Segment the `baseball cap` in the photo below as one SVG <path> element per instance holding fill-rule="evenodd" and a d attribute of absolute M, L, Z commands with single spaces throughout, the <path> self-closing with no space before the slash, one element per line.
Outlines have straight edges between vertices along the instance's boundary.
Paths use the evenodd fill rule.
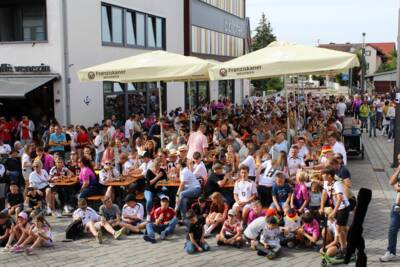
<path fill-rule="evenodd" d="M 26 212 L 23 211 L 19 213 L 18 216 L 19 217 L 25 220 L 28 220 L 28 216 Z"/>
<path fill-rule="evenodd" d="M 169 203 L 169 197 L 165 195 L 163 196 L 162 196 L 160 200 L 163 201 L 168 201 Z"/>
<path fill-rule="evenodd" d="M 236 216 L 236 211 L 234 209 L 230 209 L 228 212 L 228 215 L 232 216 Z"/>

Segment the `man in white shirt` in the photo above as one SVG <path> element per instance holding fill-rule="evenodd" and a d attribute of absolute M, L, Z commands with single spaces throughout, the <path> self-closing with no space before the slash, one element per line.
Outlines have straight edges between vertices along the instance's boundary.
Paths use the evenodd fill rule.
<path fill-rule="evenodd" d="M 334 133 L 328 137 L 328 144 L 331 146 L 334 153 L 338 153 L 342 155 L 343 164 L 346 165 L 347 165 L 347 153 L 344 146 L 341 142 L 338 141 L 338 138 L 336 134 Z"/>
<path fill-rule="evenodd" d="M 249 169 L 249 173 L 248 175 L 251 180 L 255 181 L 256 173 L 256 166 L 254 156 L 253 156 L 256 150 L 254 144 L 252 143 L 248 143 L 247 146 L 249 152 L 247 156 L 244 161 L 242 161 L 240 165 L 244 165 L 248 167 Z"/>
<path fill-rule="evenodd" d="M 191 168 L 193 173 L 197 178 L 201 180 L 201 183 L 204 185 L 206 183 L 207 179 L 208 176 L 206 167 L 202 160 L 202 157 L 200 153 L 199 152 L 195 152 L 193 155 L 193 159 L 194 163 L 193 167 Z"/>
<path fill-rule="evenodd" d="M 273 161 L 274 160 L 278 158 L 281 151 L 285 151 L 287 154 L 288 150 L 288 143 L 286 139 L 285 141 L 285 136 L 284 132 L 280 131 L 277 131 L 276 134 L 276 143 L 271 147 L 270 152 L 269 152 L 272 157 Z"/>
<path fill-rule="evenodd" d="M 252 181 L 248 179 L 249 169 L 245 164 L 240 167 L 240 178 L 235 184 L 233 193 L 234 193 L 235 204 L 233 205 L 233 209 L 236 209 L 237 214 L 241 214 L 238 212 L 242 211 L 242 215 L 243 223 L 247 224 L 248 214 L 250 211 L 252 202 L 256 199 L 257 195 L 257 189 L 256 184 Z"/>
<path fill-rule="evenodd" d="M 128 194 L 125 199 L 125 203 L 127 203 L 123 206 L 122 213 L 122 221 L 120 224 L 120 226 L 134 233 L 139 233 L 142 231 L 141 230 L 145 229 L 146 223 L 147 222 L 143 222 L 144 218 L 144 208 L 142 204 L 137 202 L 136 197 L 132 194 Z"/>
<path fill-rule="evenodd" d="M 343 123 L 345 115 L 345 113 L 347 109 L 347 107 L 345 103 L 344 104 L 344 99 L 342 97 L 339 99 L 339 103 L 336 106 L 336 113 L 339 120 Z"/>
<path fill-rule="evenodd" d="M 305 166 L 304 161 L 298 154 L 299 150 L 298 146 L 294 144 L 294 146 L 293 144 L 290 151 L 290 155 L 288 157 L 288 162 L 289 176 L 290 180 L 294 183 L 297 172 L 298 169 L 304 166 Z"/>
<path fill-rule="evenodd" d="M 306 145 L 306 141 L 304 137 L 298 137 L 297 140 L 296 144 L 298 147 L 299 148 L 298 155 L 300 158 L 304 159 L 305 157 L 309 152 L 309 151 Z"/>
<path fill-rule="evenodd" d="M 133 116 L 128 116 L 130 117 L 126 120 L 124 130 L 125 128 L 125 138 L 131 140 L 134 133 L 134 128 L 132 120 L 133 120 Z"/>

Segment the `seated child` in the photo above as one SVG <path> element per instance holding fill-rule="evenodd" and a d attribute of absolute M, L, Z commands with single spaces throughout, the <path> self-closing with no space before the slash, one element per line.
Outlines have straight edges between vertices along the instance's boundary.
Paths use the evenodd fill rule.
<path fill-rule="evenodd" d="M 217 240 L 217 244 L 220 246 L 225 245 L 229 245 L 234 246 L 240 248 L 242 245 L 242 236 L 241 231 L 242 233 L 241 221 L 237 218 L 237 214 L 235 210 L 231 208 L 228 212 L 228 217 L 225 221 L 219 234 L 216 236 Z"/>
<path fill-rule="evenodd" d="M 325 239 L 326 246 L 325 247 L 325 251 L 323 247 L 320 250 L 321 255 L 325 252 L 327 256 L 332 257 L 336 256 L 337 254 L 340 250 L 340 245 L 336 229 L 336 220 L 333 218 L 328 218 L 327 224 L 328 223 L 326 230 L 323 227 L 322 231 L 322 238 Z M 327 214 L 331 213 L 332 211 L 332 207 L 331 209 L 330 207 L 325 209 Z"/>
<path fill-rule="evenodd" d="M 312 212 L 318 212 L 320 208 L 322 195 L 321 187 L 318 181 L 314 180 L 311 183 L 310 197 L 309 206 L 309 210 Z"/>
<path fill-rule="evenodd" d="M 296 244 L 296 235 L 301 226 L 301 220 L 297 214 L 296 210 L 291 208 L 287 211 L 285 218 L 284 216 L 284 227 L 281 228 L 282 232 L 281 245 L 285 245 L 289 248 L 293 248 Z"/>
<path fill-rule="evenodd" d="M 276 257 L 280 250 L 281 249 L 279 235 L 280 237 L 280 231 L 278 222 L 277 218 L 275 216 L 271 217 L 267 217 L 266 222 L 266 224 L 261 235 L 260 239 L 260 243 L 257 247 L 257 254 L 260 256 L 266 256 L 269 258 L 267 259 L 272 259 Z"/>
<path fill-rule="evenodd" d="M 11 182 L 10 185 L 10 192 L 7 193 L 7 207 L 9 215 L 11 215 L 18 214 L 23 208 L 23 203 L 24 201 L 22 193 L 20 192 L 19 191 L 18 185 L 14 182 Z"/>
<path fill-rule="evenodd" d="M 0 212 L 0 247 L 5 247 L 9 239 L 10 234 L 13 226 L 14 224 L 12 218 L 6 213 Z"/>
<path fill-rule="evenodd" d="M 102 238 L 102 228 L 106 229 L 109 233 L 115 236 L 115 232 L 111 225 L 105 220 L 100 221 L 100 217 L 92 208 L 88 207 L 85 199 L 78 199 L 78 209 L 74 211 L 73 216 L 73 220 L 81 220 L 84 227 L 84 233 L 89 233 L 90 232 L 96 239 L 99 244 L 102 244 L 103 239 Z"/>
<path fill-rule="evenodd" d="M 22 244 L 28 236 L 29 229 L 31 224 L 28 222 L 29 220 L 28 214 L 23 211 L 18 214 L 18 215 L 16 224 L 12 227 L 11 231 L 10 236 L 6 245 L 4 248 L 4 251 L 12 251 L 14 250 Z M 13 244 L 14 241 L 18 241 L 14 244 L 14 247 Z"/>
<path fill-rule="evenodd" d="M 249 212 L 248 221 L 247 225 L 251 223 L 254 220 L 260 217 L 264 217 L 265 216 L 265 212 L 262 208 L 261 202 L 257 200 L 258 201 L 253 202 L 252 205 L 252 210 Z"/>
<path fill-rule="evenodd" d="M 301 214 L 303 213 L 309 202 L 310 198 L 308 190 L 306 185 L 305 182 L 307 178 L 306 176 L 306 172 L 298 172 L 296 176 L 296 180 L 293 193 L 291 197 L 291 207 L 293 207 Z"/>
<path fill-rule="evenodd" d="M 135 195 L 131 194 L 130 194 L 126 196 L 125 201 L 126 204 L 123 206 L 122 213 L 122 221 L 120 222 L 120 226 L 124 229 L 126 229 L 134 233 L 139 233 L 146 228 L 146 221 L 144 221 L 144 208 L 142 204 L 137 202 Z"/>
<path fill-rule="evenodd" d="M 210 197 L 212 202 L 210 208 L 210 212 L 206 219 L 206 224 L 204 225 L 205 231 L 205 237 L 209 237 L 214 229 L 215 229 L 220 225 L 227 219 L 228 215 L 229 206 L 228 205 L 219 192 L 214 192 Z"/>
<path fill-rule="evenodd" d="M 32 253 L 33 250 L 42 247 L 49 247 L 53 245 L 53 236 L 50 225 L 46 220 L 43 215 L 39 215 L 34 218 L 34 223 L 30 226 L 27 239 L 23 242 L 19 248 L 15 249 L 15 252 L 22 252 L 22 249 L 28 255 Z M 29 243 L 32 245 L 28 247 Z"/>
<path fill-rule="evenodd" d="M 276 213 L 274 209 L 270 208 L 271 209 L 268 209 L 266 213 L 266 217 L 259 217 L 254 220 L 250 223 L 248 225 L 244 231 L 244 236 L 245 240 L 249 243 L 252 250 L 256 250 L 256 247 L 258 243 L 257 241 L 264 228 L 266 224 L 266 218 L 276 216 Z"/>
<path fill-rule="evenodd" d="M 179 220 L 176 218 L 176 214 L 175 210 L 169 207 L 169 196 L 162 196 L 161 201 L 161 206 L 156 209 L 153 214 L 154 222 L 147 223 L 146 228 L 146 233 L 143 237 L 144 240 L 152 243 L 156 243 L 155 232 L 159 234 L 161 240 L 165 240 L 168 236 L 172 235 Z"/>
<path fill-rule="evenodd" d="M 289 206 L 293 190 L 292 189 L 291 187 L 286 181 L 285 173 L 279 172 L 275 175 L 275 185 L 273 185 L 272 190 L 272 194 L 273 202 L 271 205 L 271 207 L 276 209 L 278 213 L 282 213 L 289 208 Z"/>
<path fill-rule="evenodd" d="M 186 214 L 186 217 L 189 222 L 188 228 L 188 232 L 184 249 L 188 254 L 192 254 L 196 252 L 197 251 L 198 252 L 209 251 L 210 249 L 209 245 L 206 242 L 204 238 L 204 229 L 203 225 L 196 214 L 195 214 L 193 210 L 189 210 Z"/>
<path fill-rule="evenodd" d="M 302 219 L 303 224 L 302 226 L 298 231 L 298 237 L 301 243 L 305 243 L 306 247 L 316 248 L 316 244 L 319 238 L 320 232 L 319 224 L 317 220 L 315 219 L 310 211 L 307 211 L 303 214 Z"/>
<path fill-rule="evenodd" d="M 117 231 L 114 229 L 120 227 L 121 218 L 119 206 L 115 204 L 114 205 L 110 196 L 105 196 L 102 201 L 104 205 L 101 205 L 99 209 L 99 213 L 101 221 L 99 222 L 100 226 L 98 225 L 96 226 L 100 229 L 102 227 L 114 237 L 114 239 L 118 239 L 123 233 L 124 229 L 122 229 L 122 228 Z"/>
<path fill-rule="evenodd" d="M 210 212 L 210 208 L 207 202 L 207 198 L 203 195 L 199 197 L 197 202 L 193 203 L 192 207 L 191 205 L 191 210 L 195 213 L 202 225 L 206 224 L 205 223 L 206 218 L 209 214 Z"/>
<path fill-rule="evenodd" d="M 44 209 L 44 198 L 43 193 L 39 190 L 33 185 L 29 185 L 27 189 L 27 192 L 25 196 L 25 200 L 24 204 L 25 210 L 29 214 L 34 211 L 38 212 Z"/>

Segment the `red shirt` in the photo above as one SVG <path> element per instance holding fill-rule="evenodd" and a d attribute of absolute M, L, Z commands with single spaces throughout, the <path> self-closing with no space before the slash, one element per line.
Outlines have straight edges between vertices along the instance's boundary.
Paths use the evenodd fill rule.
<path fill-rule="evenodd" d="M 21 130 L 22 134 L 21 132 L 21 139 L 30 139 L 29 128 L 29 120 L 27 121 L 22 121 L 22 126 L 26 126 L 27 127 L 22 127 Z"/>
<path fill-rule="evenodd" d="M 77 136 L 77 142 L 80 144 L 85 144 L 89 142 L 89 137 L 88 133 L 86 133 L 82 132 L 84 133 L 79 133 Z"/>
<path fill-rule="evenodd" d="M 175 210 L 170 207 L 167 207 L 169 208 L 163 210 L 160 206 L 159 208 L 156 209 L 154 213 L 154 218 L 157 220 L 163 213 L 163 219 L 161 220 L 161 224 L 163 224 L 167 223 L 174 218 L 176 214 Z"/>
<path fill-rule="evenodd" d="M 1 124 L 0 125 L 0 138 L 4 139 L 3 140 L 3 141 L 8 142 L 12 141 L 12 137 L 11 133 L 12 129 L 12 125 L 9 123 L 5 122 Z"/>

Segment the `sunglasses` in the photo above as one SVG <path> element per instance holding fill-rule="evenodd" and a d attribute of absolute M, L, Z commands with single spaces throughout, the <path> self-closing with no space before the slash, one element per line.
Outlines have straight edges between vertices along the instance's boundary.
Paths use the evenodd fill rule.
<path fill-rule="evenodd" d="M 112 163 L 108 162 L 106 162 L 105 165 L 112 165 Z"/>

